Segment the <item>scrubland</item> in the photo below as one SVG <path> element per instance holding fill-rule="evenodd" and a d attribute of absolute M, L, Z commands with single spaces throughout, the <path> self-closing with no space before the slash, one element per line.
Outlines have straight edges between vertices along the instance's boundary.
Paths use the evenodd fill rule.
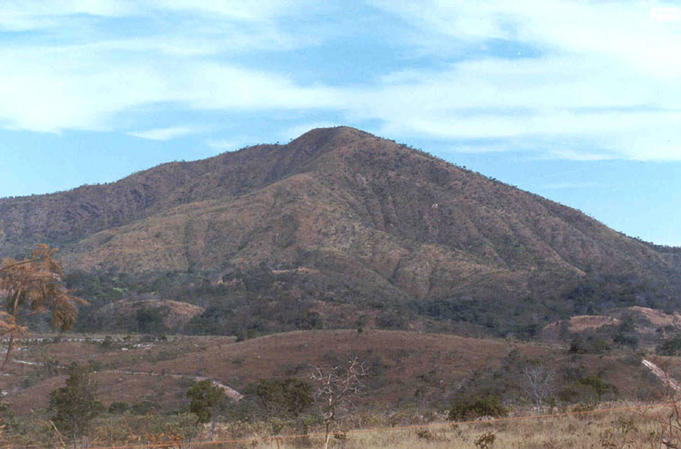
<path fill-rule="evenodd" d="M 640 364 L 643 357 L 653 360 L 675 378 L 679 378 L 679 357 L 665 357 L 626 350 L 595 354 L 574 353 L 566 346 L 494 339 L 479 339 L 440 334 L 370 330 L 295 331 L 237 342 L 230 337 L 81 336 L 69 341 L 63 336 L 22 343 L 6 375 L 0 377 L 0 386 L 7 394 L 0 403 L 5 448 L 50 448 L 70 445 L 71 438 L 60 434 L 52 423 L 54 414 L 49 408 L 49 394 L 64 385 L 67 376 L 65 367 L 74 362 L 90 366 L 102 408 L 77 447 L 175 447 L 216 448 L 289 448 L 322 447 L 324 438 L 323 404 L 316 397 L 293 411 L 277 389 L 290 378 L 309 383 L 312 367 L 340 363 L 354 356 L 366 362 L 367 376 L 362 379 L 362 387 L 333 422 L 329 447 L 348 449 L 361 448 L 659 448 L 664 437 L 676 442 L 676 416 L 667 404 L 671 397 L 665 385 Z M 201 378 L 226 384 L 244 394 L 242 401 L 231 401 L 218 414 L 211 444 L 210 424 L 198 424 L 196 415 L 190 411 L 186 392 Z M 505 408 L 496 420 L 482 414 L 451 421 L 449 413 L 458 399 L 467 397 L 494 398 Z M 543 399 L 541 416 L 536 416 L 524 376 L 528 367 L 540 367 L 553 374 L 551 390 Z"/>

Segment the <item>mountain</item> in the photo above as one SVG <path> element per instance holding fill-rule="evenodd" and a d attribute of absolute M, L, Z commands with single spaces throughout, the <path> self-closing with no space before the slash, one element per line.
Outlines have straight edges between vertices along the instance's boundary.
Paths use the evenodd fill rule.
<path fill-rule="evenodd" d="M 679 250 L 650 245 L 617 232 L 578 211 L 448 163 L 424 153 L 349 127 L 315 129 L 284 145 L 259 145 L 200 161 L 167 163 L 107 185 L 85 186 L 67 192 L 0 200 L 0 211 L 5 237 L 0 247 L 2 254 L 24 253 L 37 241 L 61 247 L 61 257 L 75 287 L 98 307 L 111 300 L 148 293 L 193 302 L 206 310 L 194 320 L 196 331 L 229 332 L 242 325 L 254 333 L 295 328 L 357 325 L 443 329 L 466 327 L 469 331 L 518 332 L 573 315 L 635 305 L 657 308 L 677 307 L 681 267 Z"/>

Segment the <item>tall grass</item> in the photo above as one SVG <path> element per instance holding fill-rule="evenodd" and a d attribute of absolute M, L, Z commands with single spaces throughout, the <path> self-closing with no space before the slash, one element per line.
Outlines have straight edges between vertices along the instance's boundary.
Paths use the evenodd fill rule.
<path fill-rule="evenodd" d="M 337 435 L 330 446 L 342 449 L 410 449 L 417 448 L 440 449 L 500 448 L 509 449 L 568 449 L 591 448 L 660 448 L 670 411 L 668 407 L 655 407 L 636 411 L 599 413 L 591 415 L 574 415 L 536 418 L 513 421 L 463 423 L 438 423 L 415 427 L 352 431 Z M 246 446 L 256 449 L 295 449 L 321 447 L 322 435 L 313 435 L 306 438 L 263 439 L 259 442 L 252 442 Z M 229 446 L 215 445 L 215 449 Z"/>

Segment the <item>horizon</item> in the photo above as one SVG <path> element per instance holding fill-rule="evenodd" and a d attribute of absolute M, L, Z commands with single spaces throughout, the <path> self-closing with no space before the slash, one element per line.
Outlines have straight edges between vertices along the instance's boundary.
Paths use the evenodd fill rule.
<path fill-rule="evenodd" d="M 197 160 L 258 143 L 284 143 L 310 129 L 343 124 L 418 148 L 450 162 L 579 210 L 622 233 L 661 245 L 681 246 L 681 111 L 681 64 L 671 56 L 681 51 L 681 14 L 674 2 L 654 1 L 576 3 L 567 0 L 490 2 L 482 6 L 434 1 L 416 8 L 410 2 L 373 0 L 335 4 L 306 1 L 270 0 L 256 4 L 226 2 L 198 5 L 187 2 L 97 0 L 86 4 L 67 2 L 47 7 L 36 1 L 0 6 L 0 99 L 0 197 L 51 193 L 120 179 L 135 172 L 173 161 Z"/>

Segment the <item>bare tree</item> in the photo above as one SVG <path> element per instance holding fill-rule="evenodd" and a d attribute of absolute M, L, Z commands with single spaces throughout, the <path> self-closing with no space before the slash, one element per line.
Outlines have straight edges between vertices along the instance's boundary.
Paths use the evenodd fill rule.
<path fill-rule="evenodd" d="M 26 332 L 28 328 L 20 323 L 20 314 L 24 312 L 28 315 L 44 313 L 50 310 L 52 314 L 52 325 L 63 330 L 68 329 L 75 321 L 78 312 L 77 303 L 88 304 L 84 300 L 70 295 L 63 283 L 63 274 L 60 266 L 52 257 L 57 250 L 44 244 L 39 244 L 33 251 L 30 257 L 20 261 L 9 258 L 3 260 L 0 266 L 0 296 L 4 297 L 4 310 L 0 311 L 0 336 L 9 335 L 7 351 L 0 370 L 3 370 L 8 362 L 16 338 Z"/>
<path fill-rule="evenodd" d="M 316 386 L 315 399 L 321 403 L 325 429 L 324 449 L 328 449 L 331 430 L 339 418 L 339 416 L 356 394 L 360 392 L 363 386 L 361 379 L 367 374 L 365 364 L 355 357 L 349 360 L 343 365 L 337 365 L 327 368 L 316 366 L 311 377 Z"/>
<path fill-rule="evenodd" d="M 553 371 L 541 365 L 536 365 L 524 368 L 525 385 L 526 391 L 528 395 L 534 403 L 538 415 L 541 414 L 542 406 L 550 397 L 554 390 L 554 375 Z"/>

